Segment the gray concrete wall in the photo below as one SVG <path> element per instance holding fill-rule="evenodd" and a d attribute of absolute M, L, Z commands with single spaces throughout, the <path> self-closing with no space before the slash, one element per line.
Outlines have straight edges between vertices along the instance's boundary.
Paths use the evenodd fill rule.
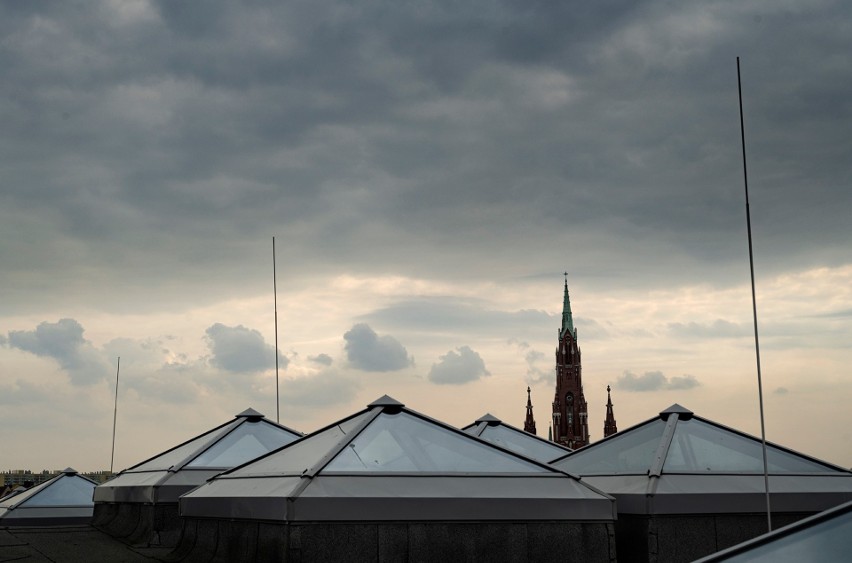
<path fill-rule="evenodd" d="M 713 514 L 707 515 L 678 515 L 654 516 L 620 515 L 615 527 L 618 558 L 619 563 L 686 563 L 748 540 L 767 532 L 766 514 Z M 773 528 L 778 528 L 810 515 L 810 513 L 773 514 Z"/>
<path fill-rule="evenodd" d="M 179 541 L 183 526 L 182 521 L 179 516 L 177 504 L 165 503 L 156 505 L 137 503 L 95 503 L 92 525 L 102 531 L 132 546 L 149 547 L 175 547 Z"/>
<path fill-rule="evenodd" d="M 315 523 L 281 524 L 240 521 L 185 519 L 183 538 L 172 556 L 188 562 L 227 562 L 274 561 L 290 563 L 310 563 L 332 561 L 394 562 L 398 561 L 421 562 L 448 561 L 497 563 L 501 562 L 548 561 L 616 562 L 613 523 L 525 522 L 518 523 L 496 522 Z"/>

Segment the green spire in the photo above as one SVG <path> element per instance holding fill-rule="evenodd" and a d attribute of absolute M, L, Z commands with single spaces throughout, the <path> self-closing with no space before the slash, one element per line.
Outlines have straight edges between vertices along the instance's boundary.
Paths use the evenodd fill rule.
<path fill-rule="evenodd" d="M 560 334 L 563 335 L 569 330 L 572 335 L 575 333 L 574 328 L 568 288 L 567 283 L 567 272 L 565 272 L 564 299 L 563 303 L 562 326 Z"/>

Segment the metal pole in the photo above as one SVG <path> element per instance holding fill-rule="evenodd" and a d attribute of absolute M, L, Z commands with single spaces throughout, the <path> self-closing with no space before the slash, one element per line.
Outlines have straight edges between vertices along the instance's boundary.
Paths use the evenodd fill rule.
<path fill-rule="evenodd" d="M 763 462 L 768 530 L 772 529 L 768 471 L 767 450 L 765 432 L 764 413 L 759 345 L 758 330 L 753 254 L 749 204 L 744 125 L 740 71 L 740 58 L 737 56 L 737 70 L 741 135 L 744 177 L 749 258 L 751 281 L 751 289 L 753 308 L 753 315 L 759 402 Z"/>
<path fill-rule="evenodd" d="M 115 441 L 116 434 L 117 412 L 118 389 L 119 383 L 120 361 L 120 357 L 117 358 L 116 383 L 115 388 L 114 411 L 113 433 L 112 436 L 112 449 L 110 469 L 110 474 L 113 474 L 114 463 Z"/>
<path fill-rule="evenodd" d="M 280 408 L 279 385 L 279 363 L 278 332 L 277 296 L 276 264 L 275 251 L 275 238 L 273 235 L 272 240 L 273 266 L 274 309 L 275 337 L 275 362 L 276 384 L 276 422 L 280 423 Z"/>

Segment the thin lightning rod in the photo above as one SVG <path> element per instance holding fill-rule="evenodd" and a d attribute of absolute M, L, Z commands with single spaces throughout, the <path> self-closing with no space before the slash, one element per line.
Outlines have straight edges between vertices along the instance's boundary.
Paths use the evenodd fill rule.
<path fill-rule="evenodd" d="M 273 268 L 274 309 L 275 337 L 275 361 L 276 383 L 276 422 L 280 423 L 280 408 L 279 385 L 279 366 L 278 329 L 277 296 L 276 263 L 275 242 L 275 238 L 273 235 L 272 240 Z"/>
<path fill-rule="evenodd" d="M 751 280 L 751 288 L 753 307 L 753 316 L 759 400 L 763 462 L 766 502 L 767 519 L 768 531 L 772 530 L 767 453 L 765 430 L 760 355 L 759 348 L 758 327 L 752 241 L 748 188 L 745 141 L 742 96 L 742 90 L 740 72 L 740 58 L 737 56 L 737 70 L 741 135 L 743 163 L 746 210 L 749 257 Z"/>
<path fill-rule="evenodd" d="M 113 474 L 114 462 L 115 442 L 116 434 L 117 412 L 118 390 L 119 383 L 120 363 L 120 357 L 117 357 L 117 363 L 115 392 L 114 409 L 114 419 L 113 423 L 112 444 L 112 449 L 110 470 L 110 474 Z"/>

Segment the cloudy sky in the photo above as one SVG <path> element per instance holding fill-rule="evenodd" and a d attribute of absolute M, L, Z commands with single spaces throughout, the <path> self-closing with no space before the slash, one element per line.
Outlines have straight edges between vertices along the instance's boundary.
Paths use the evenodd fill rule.
<path fill-rule="evenodd" d="M 249 406 L 276 418 L 272 241 L 275 236 L 281 422 L 306 433 L 358 410 L 384 393 L 451 425 L 465 425 L 487 412 L 520 427 L 529 384 L 540 434 L 546 436 L 564 279 L 567 275 L 581 348 L 592 438 L 601 438 L 607 385 L 612 385 L 617 421 L 622 430 L 677 402 L 710 419 L 757 434 L 759 423 L 735 57 L 741 57 L 767 439 L 847 467 L 852 463 L 852 6 L 843 1 L 588 2 L 159 2 L 144 0 L 63 1 L 0 3 L 0 468 L 109 468 L 116 366 L 121 359 L 115 469 L 125 468 L 223 422 Z"/>

